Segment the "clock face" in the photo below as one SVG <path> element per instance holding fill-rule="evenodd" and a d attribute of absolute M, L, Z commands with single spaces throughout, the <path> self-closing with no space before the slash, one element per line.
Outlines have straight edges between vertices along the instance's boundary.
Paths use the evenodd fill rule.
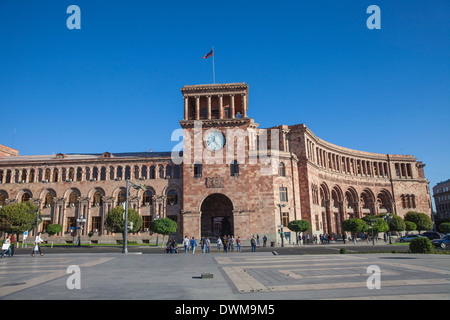
<path fill-rule="evenodd" d="M 217 131 L 215 131 L 207 135 L 206 140 L 206 146 L 209 150 L 214 151 L 220 150 L 224 145 L 224 137 L 221 132 Z"/>

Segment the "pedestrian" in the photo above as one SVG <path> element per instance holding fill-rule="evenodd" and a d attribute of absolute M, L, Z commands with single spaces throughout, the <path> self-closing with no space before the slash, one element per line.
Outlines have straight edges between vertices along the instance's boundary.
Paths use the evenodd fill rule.
<path fill-rule="evenodd" d="M 258 233 L 256 238 L 257 240 L 257 244 L 259 247 L 260 243 L 259 234 Z"/>
<path fill-rule="evenodd" d="M 346 238 L 347 238 L 345 233 L 342 235 L 343 243 L 346 244 Z"/>
<path fill-rule="evenodd" d="M 305 235 L 302 236 L 303 245 L 305 245 Z"/>
<path fill-rule="evenodd" d="M 317 244 L 318 240 L 316 233 L 314 236 L 314 244 Z"/>
<path fill-rule="evenodd" d="M 210 240 L 207 236 L 206 239 L 206 253 L 210 253 Z"/>
<path fill-rule="evenodd" d="M 220 251 L 220 248 L 222 244 L 222 239 L 221 241 L 220 235 L 217 239 L 217 250 Z"/>
<path fill-rule="evenodd" d="M 231 251 L 233 252 L 234 250 L 234 239 L 233 235 L 232 235 L 229 240 L 230 246 Z"/>
<path fill-rule="evenodd" d="M 201 242 L 202 254 L 204 254 L 206 250 L 206 240 L 204 236 L 201 238 Z"/>
<path fill-rule="evenodd" d="M 306 237 L 307 244 L 309 245 L 310 238 L 309 233 Z"/>
<path fill-rule="evenodd" d="M 172 240 L 170 239 L 169 238 L 166 244 L 166 254 L 173 253 L 172 250 Z"/>
<path fill-rule="evenodd" d="M 263 238 L 263 247 L 266 247 L 267 239 L 266 235 L 264 235 Z"/>
<path fill-rule="evenodd" d="M 241 240 L 239 236 L 238 237 L 236 240 L 237 252 L 241 252 Z"/>
<path fill-rule="evenodd" d="M 228 242 L 226 237 L 224 234 L 223 243 L 223 247 L 224 253 L 227 253 L 228 246 Z"/>
<path fill-rule="evenodd" d="M 1 257 L 2 259 L 7 252 L 8 254 L 8 256 L 11 257 L 11 237 L 9 234 L 3 243 L 2 246 L 2 252 Z"/>
<path fill-rule="evenodd" d="M 40 238 L 41 232 L 39 232 L 36 237 L 34 242 L 34 246 L 33 250 L 31 254 L 31 256 L 35 256 L 34 255 L 36 251 L 40 251 L 39 252 L 42 257 L 44 255 L 42 251 L 41 250 L 40 243 L 44 242 L 43 241 L 41 237 Z"/>
<path fill-rule="evenodd" d="M 189 240 L 187 236 L 188 235 L 186 235 L 183 241 L 183 243 L 185 250 L 185 254 L 187 254 L 189 249 Z"/>
<path fill-rule="evenodd" d="M 12 257 L 14 256 L 15 242 L 16 242 L 15 240 L 15 236 L 13 233 L 11 236 L 10 242 L 11 240 L 10 251 L 10 256 Z"/>
<path fill-rule="evenodd" d="M 251 240 L 251 250 L 252 252 L 256 252 L 256 241 L 254 235 Z"/>
<path fill-rule="evenodd" d="M 195 249 L 197 245 L 197 243 L 195 239 L 195 237 L 192 237 L 191 241 L 190 242 L 190 246 L 192 250 L 192 254 L 195 254 Z"/>

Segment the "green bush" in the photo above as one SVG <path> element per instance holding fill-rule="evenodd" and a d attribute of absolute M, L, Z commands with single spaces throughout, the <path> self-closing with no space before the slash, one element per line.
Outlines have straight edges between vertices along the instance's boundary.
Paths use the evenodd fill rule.
<path fill-rule="evenodd" d="M 346 254 L 347 252 L 345 248 L 341 248 L 340 250 L 340 254 Z"/>
<path fill-rule="evenodd" d="M 431 241 L 427 238 L 418 237 L 418 238 L 412 240 L 409 247 L 411 252 L 414 253 L 433 253 L 434 251 L 433 245 L 432 245 Z"/>
<path fill-rule="evenodd" d="M 440 224 L 439 227 L 440 232 L 445 233 L 450 233 L 450 222 L 444 222 Z"/>

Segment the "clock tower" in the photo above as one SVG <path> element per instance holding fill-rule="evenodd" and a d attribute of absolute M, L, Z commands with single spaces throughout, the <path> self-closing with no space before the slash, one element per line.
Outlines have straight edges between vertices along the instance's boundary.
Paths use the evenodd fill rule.
<path fill-rule="evenodd" d="M 230 83 L 225 84 L 190 85 L 181 88 L 184 101 L 184 117 L 180 124 L 184 131 L 183 150 L 183 202 L 182 209 L 183 233 L 190 237 L 194 236 L 198 238 L 202 236 L 214 237 L 226 235 L 232 235 L 244 238 L 248 237 L 250 221 L 250 209 L 248 200 L 249 184 L 248 168 L 249 150 L 249 132 L 254 132 L 258 125 L 247 116 L 248 104 L 248 85 L 244 83 Z"/>

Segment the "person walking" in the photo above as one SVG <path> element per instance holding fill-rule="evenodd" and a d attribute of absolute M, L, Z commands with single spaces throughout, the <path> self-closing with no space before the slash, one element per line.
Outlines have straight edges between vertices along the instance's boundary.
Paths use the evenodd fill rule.
<path fill-rule="evenodd" d="M 263 247 L 266 247 L 267 239 L 266 235 L 264 235 L 263 238 Z"/>
<path fill-rule="evenodd" d="M 206 250 L 206 240 L 204 236 L 201 238 L 201 242 L 202 254 L 205 254 Z"/>
<path fill-rule="evenodd" d="M 230 248 L 233 253 L 234 249 L 234 239 L 233 235 L 229 238 Z"/>
<path fill-rule="evenodd" d="M 191 241 L 190 242 L 190 246 L 192 250 L 192 254 L 195 254 L 195 249 L 197 245 L 197 243 L 195 239 L 195 237 L 192 237 Z"/>
<path fill-rule="evenodd" d="M 251 250 L 252 252 L 256 252 L 256 241 L 254 235 L 251 240 Z"/>
<path fill-rule="evenodd" d="M 260 244 L 259 234 L 258 233 L 256 238 L 257 242 L 258 247 Z"/>
<path fill-rule="evenodd" d="M 226 236 L 224 236 L 223 243 L 223 247 L 224 253 L 227 253 L 228 242 Z"/>
<path fill-rule="evenodd" d="M 11 236 L 10 243 L 11 241 L 10 250 L 10 256 L 13 257 L 14 255 L 15 243 L 16 243 L 15 239 L 15 235 L 13 233 Z"/>
<path fill-rule="evenodd" d="M 189 240 L 187 236 L 188 235 L 186 235 L 183 241 L 183 243 L 185 250 L 185 254 L 187 254 L 189 249 Z"/>
<path fill-rule="evenodd" d="M 41 237 L 40 238 L 41 232 L 39 232 L 36 237 L 34 243 L 34 247 L 32 252 L 31 255 L 32 256 L 34 257 L 36 251 L 40 251 L 39 252 L 42 257 L 44 255 L 41 249 L 40 245 L 43 241 Z"/>
<path fill-rule="evenodd" d="M 2 251 L 1 258 L 3 258 L 7 252 L 8 254 L 8 256 L 11 257 L 11 237 L 9 234 L 3 243 L 2 247 Z"/>

